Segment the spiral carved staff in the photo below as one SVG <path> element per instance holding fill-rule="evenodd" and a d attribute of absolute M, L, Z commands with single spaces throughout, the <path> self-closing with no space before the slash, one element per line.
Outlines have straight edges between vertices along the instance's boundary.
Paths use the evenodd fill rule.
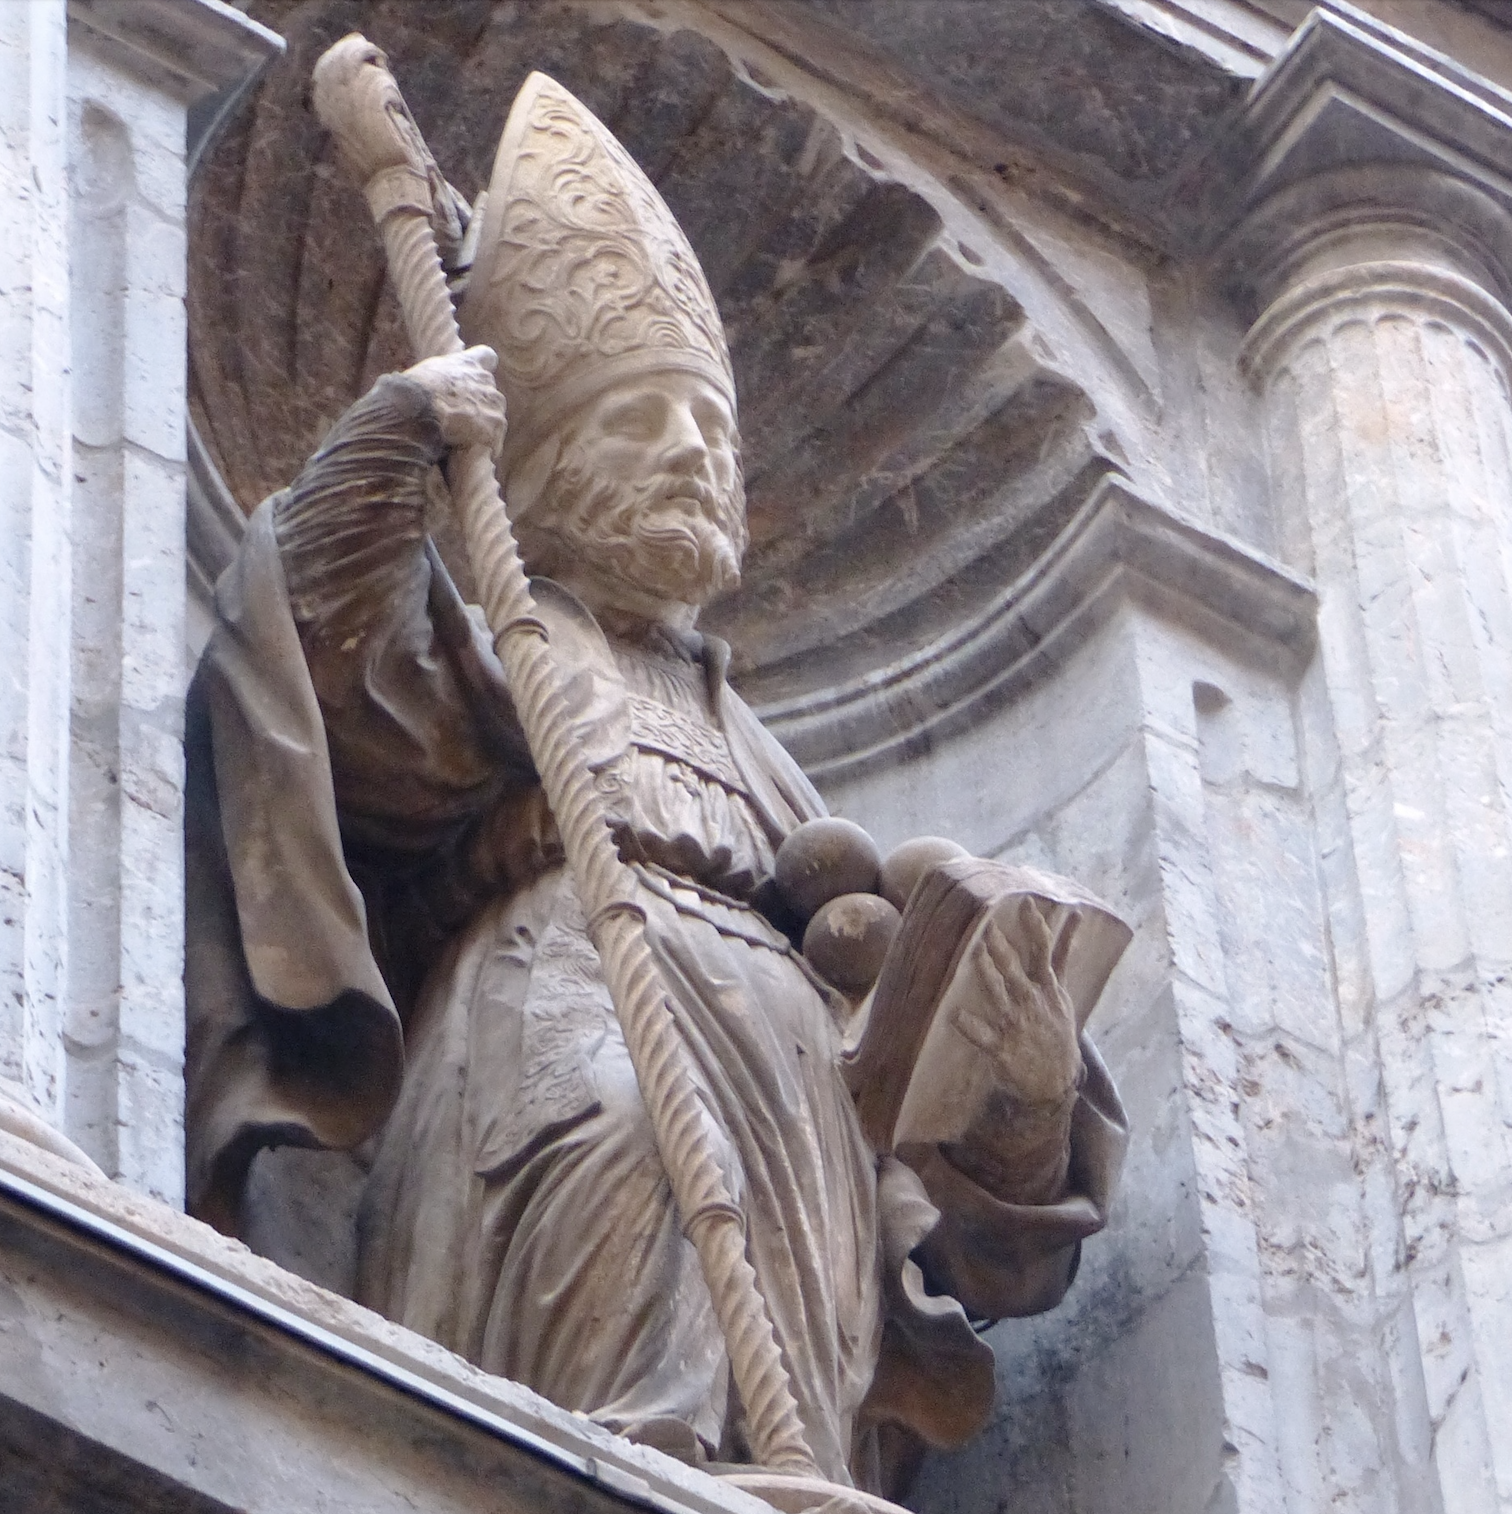
<path fill-rule="evenodd" d="M 548 633 L 536 611 L 489 452 L 477 446 L 454 451 L 448 466 L 448 484 L 484 610 L 530 750 L 562 839 L 686 1234 L 695 1247 L 724 1338 L 757 1463 L 781 1472 L 817 1476 L 767 1307 L 745 1251 L 745 1217 L 731 1194 L 720 1162 L 732 1159 L 728 1141 L 698 1095 L 663 983 L 646 940 L 634 876 L 620 858 L 585 755 L 572 727 Z M 355 32 L 330 47 L 314 69 L 314 110 L 337 140 L 344 162 L 363 188 L 380 233 L 412 346 L 419 358 L 459 353 L 464 348 L 439 255 L 437 232 L 454 245 L 461 228 L 454 198 L 410 114 L 380 50 Z"/>

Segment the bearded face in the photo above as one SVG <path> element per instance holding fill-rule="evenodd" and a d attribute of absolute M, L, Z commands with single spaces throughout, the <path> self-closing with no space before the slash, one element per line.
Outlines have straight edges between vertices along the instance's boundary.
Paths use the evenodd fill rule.
<path fill-rule="evenodd" d="M 700 606 L 736 584 L 747 535 L 734 419 L 727 401 L 705 380 L 685 373 L 653 374 L 611 390 L 586 407 L 559 441 L 551 470 L 516 523 L 521 547 L 530 570 L 569 581 L 587 571 L 657 600 Z"/>

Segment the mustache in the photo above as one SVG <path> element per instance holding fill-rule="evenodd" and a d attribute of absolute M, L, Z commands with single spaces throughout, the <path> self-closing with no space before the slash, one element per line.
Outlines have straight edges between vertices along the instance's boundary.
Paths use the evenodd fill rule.
<path fill-rule="evenodd" d="M 647 508 L 653 513 L 664 513 L 665 506 L 685 503 L 696 507 L 693 512 L 721 530 L 743 551 L 745 543 L 744 510 L 731 509 L 721 494 L 702 480 L 688 476 L 662 473 L 624 487 L 627 496 L 615 513 L 620 514 L 627 508 Z"/>

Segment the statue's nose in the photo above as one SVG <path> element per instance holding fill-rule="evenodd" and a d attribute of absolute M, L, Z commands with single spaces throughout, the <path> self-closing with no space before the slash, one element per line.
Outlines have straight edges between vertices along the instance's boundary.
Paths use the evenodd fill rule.
<path fill-rule="evenodd" d="M 663 463 L 669 470 L 691 473 L 699 471 L 709 460 L 709 448 L 689 406 L 677 405 L 670 408 L 663 434 Z"/>

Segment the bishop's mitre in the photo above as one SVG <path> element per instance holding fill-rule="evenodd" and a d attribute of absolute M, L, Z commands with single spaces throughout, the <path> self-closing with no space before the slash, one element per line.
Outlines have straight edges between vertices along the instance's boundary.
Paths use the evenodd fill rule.
<path fill-rule="evenodd" d="M 704 376 L 735 407 L 734 378 L 720 317 L 701 267 L 685 235 L 654 186 L 609 130 L 574 96 L 550 77 L 535 71 L 517 95 L 499 142 L 460 323 L 467 341 L 494 346 L 500 359 L 496 378 L 509 406 L 509 433 L 500 467 L 504 477 L 585 403 L 626 378 L 670 369 Z"/>

